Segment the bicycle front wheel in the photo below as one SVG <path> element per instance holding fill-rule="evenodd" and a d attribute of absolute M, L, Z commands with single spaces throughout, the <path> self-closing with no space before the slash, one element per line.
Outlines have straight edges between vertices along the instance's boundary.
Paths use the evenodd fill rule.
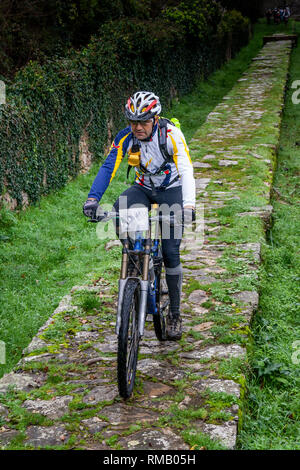
<path fill-rule="evenodd" d="M 165 274 L 162 270 L 162 262 L 159 263 L 161 264 L 157 266 L 156 273 L 156 301 L 157 313 L 153 317 L 154 328 L 156 336 L 159 341 L 163 341 L 167 339 L 166 328 L 166 319 L 169 302 L 168 290 L 165 278 Z"/>
<path fill-rule="evenodd" d="M 121 315 L 121 322 L 118 340 L 118 367 L 117 369 L 119 393 L 122 398 L 126 399 L 130 397 L 133 390 L 136 372 L 139 344 L 140 338 L 138 328 L 138 322 L 140 299 L 140 285 L 137 279 L 129 279 L 125 287 Z"/>

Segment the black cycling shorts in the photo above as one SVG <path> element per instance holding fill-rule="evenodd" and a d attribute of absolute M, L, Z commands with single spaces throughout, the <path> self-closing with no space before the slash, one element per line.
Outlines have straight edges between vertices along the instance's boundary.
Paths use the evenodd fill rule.
<path fill-rule="evenodd" d="M 114 204 L 114 208 L 118 213 L 119 207 L 119 199 L 122 195 L 127 197 L 127 206 L 128 208 L 138 203 L 144 206 L 150 211 L 151 205 L 157 203 L 160 207 L 163 203 L 171 206 L 178 204 L 182 210 L 183 205 L 182 200 L 182 187 L 180 186 L 164 190 L 157 189 L 156 197 L 152 195 L 152 190 L 145 188 L 135 182 L 133 185 L 122 193 Z M 176 268 L 180 263 L 180 253 L 179 253 L 181 238 L 175 238 L 174 233 L 174 229 L 170 228 L 170 236 L 167 238 L 162 237 L 162 252 L 165 266 L 168 268 Z M 116 224 L 116 230 L 118 234 L 118 224 Z M 178 234 L 178 229 L 176 232 L 176 237 Z"/>

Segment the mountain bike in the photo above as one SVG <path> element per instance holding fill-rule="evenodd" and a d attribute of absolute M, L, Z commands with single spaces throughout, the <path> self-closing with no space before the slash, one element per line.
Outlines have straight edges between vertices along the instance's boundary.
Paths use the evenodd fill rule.
<path fill-rule="evenodd" d="M 153 319 L 154 330 L 158 340 L 163 341 L 167 339 L 166 326 L 166 320 L 169 304 L 168 290 L 166 285 L 161 246 L 161 224 L 166 223 L 170 226 L 180 225 L 175 222 L 174 215 L 166 215 L 159 214 L 158 205 L 152 207 L 157 215 L 150 216 L 147 210 L 148 227 L 137 225 L 137 218 L 132 225 L 132 220 L 127 218 L 126 236 L 122 240 L 122 259 L 118 290 L 118 302 L 115 332 L 118 336 L 117 369 L 119 395 L 125 399 L 129 398 L 133 391 L 136 373 L 139 345 L 141 338 L 144 334 L 146 315 Z M 106 222 L 111 219 L 120 219 L 120 214 L 115 212 L 104 212 L 90 222 Z M 154 222 L 154 237 L 151 236 L 152 226 Z"/>

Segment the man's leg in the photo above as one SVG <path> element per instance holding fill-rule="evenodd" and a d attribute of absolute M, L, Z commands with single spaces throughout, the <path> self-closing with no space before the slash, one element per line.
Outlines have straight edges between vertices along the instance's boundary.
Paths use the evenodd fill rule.
<path fill-rule="evenodd" d="M 172 244 L 176 248 L 178 245 L 178 251 L 179 253 L 179 244 L 171 243 L 175 241 L 170 239 L 168 248 L 164 253 L 165 262 L 166 280 L 168 288 L 169 294 L 170 303 L 169 314 L 167 320 L 167 330 L 168 338 L 172 340 L 177 340 L 181 338 L 182 334 L 182 322 L 180 314 L 180 309 L 182 289 L 183 273 L 182 264 L 181 266 L 178 252 L 177 264 L 176 266 L 170 268 L 170 260 L 168 257 L 172 249 Z M 173 257 L 172 260 L 173 261 L 172 265 L 175 264 L 176 257 Z"/>
<path fill-rule="evenodd" d="M 183 272 L 181 263 L 174 268 L 170 268 L 166 267 L 166 281 L 168 286 L 170 301 L 170 313 L 172 317 L 180 318 L 180 307 L 182 288 Z"/>
<path fill-rule="evenodd" d="M 170 232 L 170 236 L 162 239 L 162 249 L 166 274 L 166 280 L 169 293 L 170 305 L 169 314 L 167 320 L 167 334 L 169 339 L 174 340 L 180 339 L 182 335 L 182 323 L 180 315 L 180 308 L 182 288 L 183 272 L 182 266 L 180 260 L 180 248 L 181 238 L 174 238 L 179 236 L 180 230 L 171 227 Z M 164 191 L 164 203 L 168 203 L 170 207 L 177 204 L 179 208 L 182 208 L 182 194 L 181 187 L 176 187 L 176 188 Z"/>
<path fill-rule="evenodd" d="M 148 191 L 139 186 L 135 184 L 134 185 L 125 190 L 118 198 L 115 202 L 113 206 L 117 213 L 120 209 L 127 209 L 134 205 L 138 205 L 146 207 L 149 211 L 151 204 L 147 192 Z M 117 235 L 119 236 L 119 222 L 117 218 L 115 227 Z"/>

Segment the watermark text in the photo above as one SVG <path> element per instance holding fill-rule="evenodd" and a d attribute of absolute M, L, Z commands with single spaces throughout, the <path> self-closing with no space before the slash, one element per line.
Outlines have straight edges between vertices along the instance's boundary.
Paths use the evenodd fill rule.
<path fill-rule="evenodd" d="M 1 80 L 0 81 L 0 105 L 6 104 L 6 87 L 5 83 Z"/>
<path fill-rule="evenodd" d="M 0 340 L 0 364 L 6 364 L 6 351 L 5 342 Z"/>

